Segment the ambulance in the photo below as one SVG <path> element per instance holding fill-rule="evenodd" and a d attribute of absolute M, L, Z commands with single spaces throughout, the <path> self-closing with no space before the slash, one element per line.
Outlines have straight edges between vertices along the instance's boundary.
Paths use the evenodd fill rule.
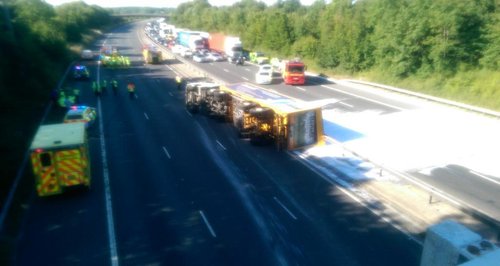
<path fill-rule="evenodd" d="M 91 180 L 90 162 L 88 144 L 85 127 L 85 123 L 64 123 L 60 124 L 44 125 L 39 128 L 31 145 L 30 149 L 31 155 L 30 155 L 33 172 L 35 180 L 37 194 L 41 197 L 60 194 L 71 188 L 79 187 L 90 188 Z"/>

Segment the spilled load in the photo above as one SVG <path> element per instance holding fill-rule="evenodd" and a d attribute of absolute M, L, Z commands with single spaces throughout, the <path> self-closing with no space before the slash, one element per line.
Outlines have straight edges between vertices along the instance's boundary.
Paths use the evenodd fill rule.
<path fill-rule="evenodd" d="M 241 83 L 226 85 L 219 85 L 211 83 L 188 83 L 186 89 L 186 106 L 190 112 L 197 112 L 218 117 L 233 123 L 237 130 L 239 136 L 243 138 L 249 138 L 252 143 L 257 144 L 274 143 L 279 150 L 283 149 L 292 150 L 315 145 L 322 142 L 323 130 L 321 106 L 312 107 L 277 93 L 263 89 L 247 83 Z"/>
<path fill-rule="evenodd" d="M 155 46 L 153 45 L 148 45 L 143 48 L 143 54 L 144 60 L 146 64 L 160 64 L 162 61 L 163 60 L 161 51 Z"/>

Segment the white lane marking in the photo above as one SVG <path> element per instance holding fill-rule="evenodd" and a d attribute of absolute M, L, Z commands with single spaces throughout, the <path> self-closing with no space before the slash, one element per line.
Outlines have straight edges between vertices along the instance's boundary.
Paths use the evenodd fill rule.
<path fill-rule="evenodd" d="M 216 139 L 217 144 L 223 148 L 225 150 L 227 150 L 226 147 L 217 140 Z"/>
<path fill-rule="evenodd" d="M 189 111 L 185 110 L 186 112 L 189 116 L 193 117 L 193 116 Z"/>
<path fill-rule="evenodd" d="M 248 78 L 244 77 L 241 78 L 247 81 L 250 80 Z"/>
<path fill-rule="evenodd" d="M 174 96 L 170 91 L 168 94 L 173 97 Z"/>
<path fill-rule="evenodd" d="M 306 89 L 299 87 L 296 86 L 295 88 L 301 90 L 302 91 L 306 91 Z"/>
<path fill-rule="evenodd" d="M 137 93 L 134 94 L 136 99 L 140 98 L 139 97 Z"/>
<path fill-rule="evenodd" d="M 205 224 L 209 230 L 211 234 L 215 239 L 216 237 L 216 235 L 214 231 L 204 214 L 203 211 L 200 210 L 199 212 Z"/>
<path fill-rule="evenodd" d="M 322 171 L 318 170 L 319 168 L 311 162 L 306 159 L 304 155 L 296 154 L 289 152 L 292 156 L 296 158 L 300 158 L 299 162 L 308 168 L 330 184 L 341 185 L 336 187 L 343 193 L 363 206 L 369 210 L 373 213 L 382 218 L 384 221 L 403 233 L 410 239 L 421 245 L 424 243 L 415 238 L 407 231 L 403 227 L 399 226 L 388 218 L 382 215 L 383 213 L 375 210 L 366 203 L 356 196 L 354 192 L 344 188 L 347 184 L 340 180 L 336 178 L 334 180 Z M 403 218 L 414 226 L 418 226 L 417 223 L 405 216 L 404 213 L 394 210 L 394 212 L 399 214 Z M 456 201 L 454 204 L 458 204 Z"/>
<path fill-rule="evenodd" d="M 162 147 L 164 152 L 169 159 L 171 159 L 171 157 L 168 151 L 164 145 L 163 147 Z"/>
<path fill-rule="evenodd" d="M 250 71 L 248 72 L 252 71 L 248 68 L 243 69 L 246 71 Z"/>
<path fill-rule="evenodd" d="M 147 113 L 144 112 L 144 115 L 147 120 L 149 120 L 149 115 L 148 117 Z"/>
<path fill-rule="evenodd" d="M 338 103 L 348 107 L 352 108 L 355 106 L 346 103 L 340 102 L 338 102 Z"/>
<path fill-rule="evenodd" d="M 158 83 L 160 83 L 160 80 L 158 79 L 155 81 Z"/>
<path fill-rule="evenodd" d="M 297 217 L 282 203 L 277 197 L 273 197 L 276 202 L 295 220 L 297 220 Z"/>
<path fill-rule="evenodd" d="M 278 94 L 278 92 L 276 90 L 272 89 L 268 90 L 274 93 Z"/>
<path fill-rule="evenodd" d="M 119 264 L 115 231 L 112 204 L 108 166 L 106 150 L 104 134 L 103 119 L 102 113 L 101 102 L 100 98 L 97 99 L 98 107 L 99 126 L 100 140 L 102 162 L 103 176 L 105 191 L 106 221 L 107 219 L 108 238 L 109 242 L 111 265 L 114 266 L 118 266 Z M 97 69 L 97 81 L 99 85 L 100 79 L 100 64 L 98 64 Z"/>
<path fill-rule="evenodd" d="M 365 97 L 361 96 L 351 93 L 331 87 L 325 85 L 321 85 L 321 87 L 322 87 L 336 91 L 337 91 L 344 94 L 350 95 L 357 98 L 364 99 L 364 100 L 376 103 L 387 106 L 388 107 L 401 111 L 405 110 L 403 109 L 390 104 L 385 103 L 375 100 Z"/>
<path fill-rule="evenodd" d="M 500 185 L 500 182 L 491 178 L 478 173 L 474 171 L 469 171 L 473 174 L 489 181 L 494 183 L 498 185 Z"/>
<path fill-rule="evenodd" d="M 224 70 L 222 71 L 229 72 L 229 70 L 227 69 L 222 69 Z"/>

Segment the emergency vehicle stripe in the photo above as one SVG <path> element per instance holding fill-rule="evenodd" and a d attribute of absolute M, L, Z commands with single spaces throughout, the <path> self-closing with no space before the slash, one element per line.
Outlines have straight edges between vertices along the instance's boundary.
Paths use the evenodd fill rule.
<path fill-rule="evenodd" d="M 35 175 L 39 175 L 38 174 L 41 168 L 41 164 L 38 158 L 38 153 L 34 153 L 31 155 L 31 159 L 33 167 L 33 171 Z"/>
<path fill-rule="evenodd" d="M 31 156 L 33 167 L 33 171 L 36 177 L 37 176 L 36 180 L 37 186 L 37 191 L 39 195 L 43 195 L 58 191 L 59 187 L 56 179 L 52 175 L 54 172 L 54 166 L 52 165 L 44 168 L 41 164 L 39 156 L 40 156 L 40 153 L 33 153 Z"/>
<path fill-rule="evenodd" d="M 39 183 L 38 181 L 37 189 L 39 194 L 42 195 L 58 191 L 59 189 L 59 185 L 56 178 L 53 178 L 52 175 L 53 174 L 55 169 L 53 165 L 50 166 L 45 168 L 43 173 L 41 173 L 40 177 L 41 179 Z"/>
<path fill-rule="evenodd" d="M 67 186 L 76 185 L 83 183 L 83 177 L 82 179 L 83 174 L 82 169 L 80 162 L 80 156 L 79 150 L 71 150 L 67 151 L 62 151 L 58 152 L 58 156 L 69 156 L 67 157 L 73 156 L 77 158 L 65 159 L 58 163 L 58 170 L 60 177 L 62 183 Z M 78 175 L 77 178 L 68 178 L 75 174 Z"/>

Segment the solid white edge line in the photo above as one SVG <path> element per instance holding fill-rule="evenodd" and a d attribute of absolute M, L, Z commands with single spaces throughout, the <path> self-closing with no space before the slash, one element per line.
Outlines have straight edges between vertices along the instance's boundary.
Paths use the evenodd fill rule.
<path fill-rule="evenodd" d="M 17 188 L 25 170 L 24 170 L 29 158 L 30 151 L 28 148 L 24 154 L 24 158 L 21 164 L 14 180 L 3 205 L 0 212 L 0 233 L 3 229 L 3 225 L 12 204 L 15 192 L 17 191 Z M 58 81 L 57 89 L 60 89 L 63 83 L 66 79 L 67 74 L 75 62 L 73 60 L 68 66 L 62 78 Z M 49 113 L 53 105 L 50 101 L 45 110 L 41 120 L 39 122 L 38 127 L 40 127 L 45 120 Z"/>
<path fill-rule="evenodd" d="M 345 103 L 344 103 L 340 101 L 338 103 L 345 106 L 352 108 L 355 106 Z"/>
<path fill-rule="evenodd" d="M 297 217 L 282 203 L 277 197 L 273 197 L 276 202 L 295 220 L 297 220 Z"/>
<path fill-rule="evenodd" d="M 216 235 L 214 231 L 204 214 L 202 210 L 199 211 L 199 212 L 205 224 L 213 237 L 216 238 Z"/>
<path fill-rule="evenodd" d="M 149 120 L 149 115 L 148 117 L 147 113 L 144 112 L 144 115 L 147 120 Z"/>
<path fill-rule="evenodd" d="M 216 139 L 217 144 L 223 148 L 225 150 L 227 150 L 225 146 L 217 140 Z"/>
<path fill-rule="evenodd" d="M 171 158 L 171 157 L 168 151 L 164 145 L 163 147 L 162 147 L 166 155 L 170 160 Z"/>
<path fill-rule="evenodd" d="M 500 182 L 491 178 L 478 173 L 474 171 L 469 171 L 473 174 L 489 181 L 494 183 L 498 185 L 500 185 Z"/>
<path fill-rule="evenodd" d="M 347 92 L 348 91 L 341 90 L 331 87 L 325 85 L 321 85 L 321 87 L 322 87 L 339 92 L 345 94 L 358 98 L 363 99 L 367 101 L 377 103 L 388 107 L 393 108 L 400 111 L 405 111 L 402 108 L 375 100 L 365 97 L 351 93 Z"/>
<path fill-rule="evenodd" d="M 306 89 L 299 87 L 295 86 L 296 89 L 298 89 L 302 91 L 306 91 Z"/>
<path fill-rule="evenodd" d="M 118 256 L 113 214 L 111 192 L 110 186 L 109 173 L 106 150 L 104 134 L 103 118 L 100 98 L 97 98 L 98 108 L 99 123 L 100 143 L 102 160 L 103 176 L 104 185 L 105 191 L 105 196 L 106 218 L 107 222 L 108 236 L 110 252 L 111 266 L 118 266 L 119 264 Z M 97 69 L 97 82 L 100 83 L 100 64 L 98 64 Z"/>
<path fill-rule="evenodd" d="M 340 186 L 335 186 L 346 195 L 360 204 L 379 217 L 383 219 L 383 221 L 394 227 L 396 229 L 404 234 L 410 239 L 423 246 L 423 242 L 412 236 L 410 232 L 398 225 L 390 219 L 382 215 L 381 213 L 370 207 L 359 198 L 352 192 L 343 185 L 349 186 L 350 184 L 346 182 L 345 184 L 339 183 L 336 182 L 327 177 L 313 165 L 300 155 L 297 155 L 291 152 L 288 153 L 292 156 L 296 158 L 300 158 L 299 162 L 321 177 L 322 179 L 331 184 L 338 185 Z M 397 213 L 406 220 L 411 223 L 415 226 L 415 223 L 400 212 L 395 212 Z"/>

